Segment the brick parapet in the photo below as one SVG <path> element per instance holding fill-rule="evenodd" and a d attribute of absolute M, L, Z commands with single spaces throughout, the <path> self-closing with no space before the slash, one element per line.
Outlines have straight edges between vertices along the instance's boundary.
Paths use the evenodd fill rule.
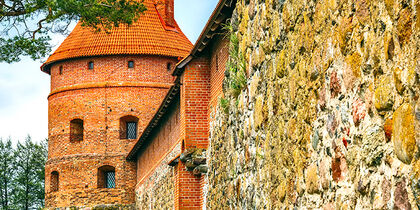
<path fill-rule="evenodd" d="M 182 84 L 181 91 L 181 131 L 185 144 L 186 148 L 207 148 L 208 144 L 208 125 L 207 112 L 209 101 L 209 92 L 210 86 L 209 82 L 210 72 L 210 66 L 208 57 L 201 57 L 196 59 L 195 59 L 185 67 L 185 70 L 181 77 Z"/>

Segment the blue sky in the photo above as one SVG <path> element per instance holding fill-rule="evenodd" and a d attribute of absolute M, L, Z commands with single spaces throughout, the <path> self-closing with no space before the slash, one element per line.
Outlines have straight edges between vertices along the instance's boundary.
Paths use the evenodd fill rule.
<path fill-rule="evenodd" d="M 50 91 L 50 81 L 49 75 L 41 72 L 39 68 L 43 62 L 39 61 L 34 61 L 28 58 L 23 58 L 20 62 L 12 64 L 0 63 L 0 137 L 6 138 L 10 136 L 15 143 L 18 140 L 23 140 L 28 134 L 38 141 L 48 136 L 48 108 L 47 97 Z M 193 44 L 196 41 L 216 5 L 219 0 L 175 0 L 175 18 L 183 31 Z M 51 43 L 57 48 L 66 36 L 55 34 Z"/>

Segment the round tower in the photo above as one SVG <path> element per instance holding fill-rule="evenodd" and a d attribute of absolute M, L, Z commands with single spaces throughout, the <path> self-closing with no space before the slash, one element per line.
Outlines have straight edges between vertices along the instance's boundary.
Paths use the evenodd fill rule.
<path fill-rule="evenodd" d="M 173 19 L 173 0 L 160 1 L 156 4 L 155 0 L 144 0 L 147 9 L 137 22 L 129 26 L 122 25 L 108 33 L 96 33 L 78 24 L 67 38 L 40 69 L 51 75 L 51 92 L 48 97 L 49 105 L 49 149 L 45 172 L 45 204 L 47 208 L 74 207 L 89 207 L 112 204 L 129 205 L 135 203 L 136 167 L 135 163 L 125 161 L 126 156 L 155 113 L 174 80 L 171 74 L 171 69 L 181 57 L 187 56 L 192 46 Z"/>

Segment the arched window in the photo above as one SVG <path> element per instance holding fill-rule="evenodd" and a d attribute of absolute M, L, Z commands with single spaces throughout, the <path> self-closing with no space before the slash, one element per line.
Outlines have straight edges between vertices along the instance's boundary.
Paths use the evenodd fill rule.
<path fill-rule="evenodd" d="M 84 130 L 83 120 L 79 119 L 75 119 L 70 122 L 70 141 L 81 141 L 83 140 L 83 136 Z"/>
<path fill-rule="evenodd" d="M 121 118 L 120 119 L 120 139 L 137 139 L 138 122 L 138 118 L 133 116 L 126 116 Z"/>
<path fill-rule="evenodd" d="M 88 68 L 89 70 L 93 70 L 94 68 L 94 62 L 92 61 L 91 60 L 88 64 Z"/>
<path fill-rule="evenodd" d="M 59 187 L 59 173 L 57 171 L 53 171 L 51 174 L 50 187 L 52 192 L 54 192 L 58 191 Z"/>
<path fill-rule="evenodd" d="M 115 171 L 115 167 L 107 165 L 98 168 L 98 178 L 97 185 L 98 183 L 98 188 L 115 188 L 116 186 L 116 180 Z"/>

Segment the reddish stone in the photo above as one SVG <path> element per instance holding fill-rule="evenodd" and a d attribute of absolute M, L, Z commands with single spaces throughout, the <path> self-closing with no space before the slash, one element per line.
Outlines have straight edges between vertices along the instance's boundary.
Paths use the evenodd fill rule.
<path fill-rule="evenodd" d="M 347 149 L 348 144 L 347 140 L 343 137 L 343 138 L 342 140 L 344 145 Z"/>
<path fill-rule="evenodd" d="M 391 140 L 393 127 L 393 120 L 394 119 L 390 118 L 386 120 L 384 126 L 384 130 L 387 142 L 389 142 Z"/>
<path fill-rule="evenodd" d="M 339 147 L 336 147 L 335 157 L 332 160 L 332 164 L 331 169 L 332 167 L 332 172 L 333 180 L 337 182 L 344 180 L 346 172 L 347 172 L 347 164 L 346 160 L 340 150 Z"/>
<path fill-rule="evenodd" d="M 319 92 L 319 101 L 318 103 L 321 109 L 324 110 L 326 106 L 326 89 L 324 86 Z"/>
<path fill-rule="evenodd" d="M 331 95 L 333 98 L 337 96 L 338 96 L 338 95 L 341 91 L 341 85 L 337 75 L 337 72 L 335 71 L 334 70 L 331 74 L 330 81 L 330 85 Z"/>
<path fill-rule="evenodd" d="M 403 180 L 397 183 L 396 186 L 395 192 L 394 209 L 396 209 L 411 210 L 411 206 L 409 202 L 408 195 L 408 193 L 405 186 L 406 184 L 405 179 L 403 179 Z"/>
<path fill-rule="evenodd" d="M 363 119 L 365 118 L 366 114 L 366 109 L 365 105 L 360 99 L 356 99 L 353 103 L 352 108 L 353 121 L 356 126 L 358 126 Z"/>

